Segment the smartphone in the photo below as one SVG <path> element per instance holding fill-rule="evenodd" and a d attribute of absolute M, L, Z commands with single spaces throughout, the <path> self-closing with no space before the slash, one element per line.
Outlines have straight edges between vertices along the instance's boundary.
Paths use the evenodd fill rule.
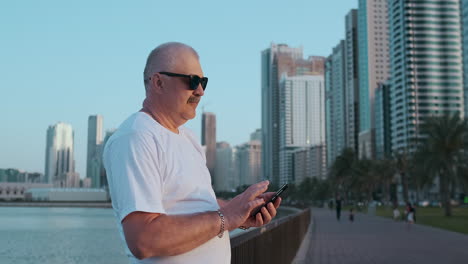
<path fill-rule="evenodd" d="M 253 214 L 250 216 L 254 217 L 260 212 L 262 208 L 266 206 L 267 204 L 271 202 L 274 203 L 279 196 L 288 188 L 288 184 L 284 184 L 273 196 L 272 198 L 263 205 L 255 209 Z"/>

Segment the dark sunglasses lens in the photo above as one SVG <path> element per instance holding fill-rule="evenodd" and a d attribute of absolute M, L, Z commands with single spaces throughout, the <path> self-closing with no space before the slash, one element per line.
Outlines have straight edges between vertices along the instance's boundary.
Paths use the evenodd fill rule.
<path fill-rule="evenodd" d="M 202 77 L 200 81 L 203 89 L 204 90 L 205 90 L 208 82 L 208 78 L 207 77 L 203 77 L 203 79 Z"/>
<path fill-rule="evenodd" d="M 191 75 L 190 86 L 191 90 L 195 90 L 197 89 L 199 84 L 200 84 L 200 77 L 195 75 L 193 75 L 192 77 Z"/>

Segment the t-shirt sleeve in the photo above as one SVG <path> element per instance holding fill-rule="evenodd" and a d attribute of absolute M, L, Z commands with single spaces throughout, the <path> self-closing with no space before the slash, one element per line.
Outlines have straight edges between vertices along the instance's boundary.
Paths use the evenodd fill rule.
<path fill-rule="evenodd" d="M 104 164 L 106 169 L 110 192 L 114 209 L 120 222 L 129 214 L 136 211 L 166 214 L 162 202 L 163 192 L 162 153 L 152 136 L 141 133 L 130 133 L 132 134 L 122 135 L 106 145 L 104 153 Z"/>

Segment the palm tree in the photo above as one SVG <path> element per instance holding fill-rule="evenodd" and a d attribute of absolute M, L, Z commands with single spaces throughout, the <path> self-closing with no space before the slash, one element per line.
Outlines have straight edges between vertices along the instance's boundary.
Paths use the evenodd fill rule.
<path fill-rule="evenodd" d="M 378 180 L 378 174 L 375 163 L 373 160 L 365 159 L 355 161 L 353 168 L 353 174 L 351 187 L 356 193 L 365 194 L 366 196 L 366 200 L 369 202 L 373 200 L 372 194 L 376 187 Z"/>
<path fill-rule="evenodd" d="M 403 198 L 406 204 L 407 203 L 409 202 L 408 179 L 408 173 L 407 175 L 408 167 L 408 161 L 409 157 L 408 153 L 406 151 L 402 152 L 396 152 L 394 155 L 395 159 L 396 167 L 401 178 L 402 189 L 403 193 Z"/>
<path fill-rule="evenodd" d="M 393 204 L 397 204 L 396 198 L 396 194 L 394 197 L 390 193 L 390 187 L 395 178 L 396 170 L 393 160 L 388 159 L 385 159 L 381 160 L 377 160 L 375 163 L 375 171 L 377 175 L 377 179 L 382 188 L 382 192 L 384 201 L 389 201 L 393 199 Z"/>
<path fill-rule="evenodd" d="M 450 114 L 442 116 L 431 117 L 426 120 L 421 127 L 421 135 L 418 153 L 424 161 L 424 167 L 431 178 L 438 177 L 440 186 L 440 193 L 446 216 L 452 216 L 452 210 L 450 200 L 450 186 L 462 178 L 460 175 L 463 175 L 462 171 L 466 171 L 466 152 L 468 149 L 468 123 L 462 119 L 458 114 Z"/>
<path fill-rule="evenodd" d="M 339 191 L 345 191 L 344 199 L 347 200 L 348 187 L 350 179 L 352 175 L 352 170 L 353 164 L 357 158 L 354 152 L 351 148 L 345 148 L 339 156 L 335 160 L 331 167 L 330 172 L 330 176 L 331 182 L 334 187 L 335 196 Z"/>

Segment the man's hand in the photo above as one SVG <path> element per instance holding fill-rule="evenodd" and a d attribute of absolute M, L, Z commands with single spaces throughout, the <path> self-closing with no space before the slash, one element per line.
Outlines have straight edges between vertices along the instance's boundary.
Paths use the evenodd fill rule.
<path fill-rule="evenodd" d="M 219 210 L 224 214 L 225 218 L 225 226 L 226 230 L 230 231 L 235 229 L 245 222 L 250 217 L 251 211 L 261 205 L 265 202 L 263 194 L 267 189 L 269 182 L 267 181 L 262 181 L 249 187 L 242 193 L 235 197 L 226 204 Z"/>
<path fill-rule="evenodd" d="M 248 217 L 247 220 L 240 226 L 249 227 L 258 227 L 269 223 L 275 217 L 277 213 L 277 209 L 280 205 L 282 200 L 279 196 L 275 201 L 274 203 L 269 203 L 264 207 L 262 208 L 260 213 L 258 213 L 254 216 Z M 275 192 L 270 192 L 259 195 L 261 196 L 258 197 L 261 198 L 265 200 L 265 202 L 269 201 L 275 194 Z"/>

